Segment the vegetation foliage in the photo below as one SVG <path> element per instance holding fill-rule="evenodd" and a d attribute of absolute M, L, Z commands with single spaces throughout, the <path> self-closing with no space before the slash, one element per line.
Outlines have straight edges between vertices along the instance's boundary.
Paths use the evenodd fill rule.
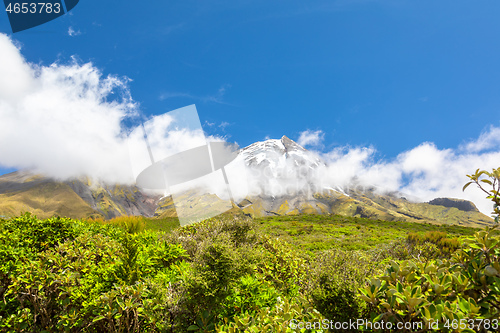
<path fill-rule="evenodd" d="M 223 216 L 180 228 L 174 219 L 155 220 L 141 217 L 121 217 L 109 221 L 60 218 L 40 219 L 28 213 L 18 217 L 0 221 L 0 332 L 318 332 L 328 331 L 321 324 L 325 319 L 340 322 L 365 318 L 368 322 L 423 323 L 428 328 L 436 322 L 440 331 L 495 331 L 478 320 L 498 320 L 500 312 L 500 232 L 495 227 L 478 230 L 463 227 L 374 220 L 336 216 L 315 216 L 273 217 L 253 220 L 244 216 Z M 469 178 L 481 187 L 489 184 L 495 190 L 487 192 L 498 215 L 498 169 L 490 173 L 478 172 Z M 311 327 L 293 328 L 292 322 L 309 322 Z"/>
<path fill-rule="evenodd" d="M 500 235 L 498 224 L 475 233 L 474 237 L 465 240 L 463 246 L 452 254 L 451 258 L 439 259 L 428 258 L 422 261 L 392 261 L 383 275 L 370 279 L 369 285 L 360 290 L 360 297 L 365 300 L 371 309 L 371 322 L 409 323 L 413 322 L 422 323 L 423 331 L 434 329 L 444 332 L 493 332 L 499 330 L 500 308 Z M 467 175 L 472 180 L 464 186 L 464 191 L 471 183 L 476 183 L 494 203 L 495 221 L 499 221 L 499 189 L 500 169 L 495 169 L 491 172 L 477 170 L 474 175 Z M 429 235 L 428 239 L 435 245 L 440 245 L 445 255 L 455 242 L 445 241 L 441 238 Z M 494 189 L 487 191 L 482 185 L 489 184 Z M 420 242 L 421 238 L 417 236 L 411 239 Z M 484 174 L 490 179 L 480 179 Z"/>

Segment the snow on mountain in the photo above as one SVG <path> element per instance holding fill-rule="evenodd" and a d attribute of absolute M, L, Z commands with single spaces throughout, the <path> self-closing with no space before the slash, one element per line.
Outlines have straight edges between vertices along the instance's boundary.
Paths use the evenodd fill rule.
<path fill-rule="evenodd" d="M 244 158 L 246 166 L 262 168 L 268 167 L 272 170 L 283 169 L 293 166 L 300 167 L 305 167 L 313 169 L 319 166 L 325 166 L 325 163 L 314 154 L 302 147 L 292 140 L 285 136 L 280 139 L 272 139 L 252 144 L 241 150 L 240 155 Z"/>
<path fill-rule="evenodd" d="M 249 183 L 255 194 L 259 194 L 272 196 L 295 195 L 300 194 L 310 197 L 316 192 L 321 191 L 326 188 L 333 189 L 333 191 L 345 194 L 344 190 L 335 184 L 323 184 L 322 177 L 327 170 L 327 165 L 317 154 L 304 148 L 292 140 L 285 136 L 280 139 L 272 139 L 252 144 L 240 151 L 238 159 L 242 160 L 250 171 L 250 175 Z"/>

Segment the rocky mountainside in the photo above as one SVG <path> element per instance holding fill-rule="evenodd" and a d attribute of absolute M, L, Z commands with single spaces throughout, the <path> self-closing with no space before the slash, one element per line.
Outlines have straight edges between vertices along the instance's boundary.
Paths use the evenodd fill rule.
<path fill-rule="evenodd" d="M 111 185 L 98 182 L 85 177 L 68 181 L 59 181 L 42 176 L 23 171 L 20 171 L 0 176 L 0 216 L 14 216 L 26 212 L 31 212 L 42 218 L 58 215 L 76 218 L 97 217 L 110 218 L 123 215 L 134 215 L 153 216 L 160 198 L 159 196 L 145 193 L 135 186 Z"/>
<path fill-rule="evenodd" d="M 473 203 L 465 200 L 446 198 L 438 198 L 427 203 L 411 202 L 398 193 L 382 193 L 373 189 L 358 191 L 338 186 L 327 186 L 319 188 L 317 184 L 317 170 L 326 166 L 324 161 L 285 136 L 278 140 L 270 140 L 255 143 L 241 150 L 238 158 L 242 159 L 256 179 L 252 194 L 233 208 L 251 216 L 314 214 L 335 214 L 365 217 L 376 219 L 482 226 L 493 223 L 492 219 L 479 212 Z M 165 216 L 176 216 L 176 211 L 171 196 L 163 197 L 143 191 L 135 186 L 107 184 L 84 177 L 67 181 L 59 181 L 27 172 L 17 172 L 0 176 L 0 216 L 13 216 L 28 211 L 43 217 L 58 215 L 76 218 L 95 217 L 111 218 L 122 215 Z M 199 205 L 200 210 L 208 211 L 221 203 L 214 194 L 201 199 L 188 192 L 181 196 L 190 206 Z M 280 192 L 275 189 L 287 189 Z"/>

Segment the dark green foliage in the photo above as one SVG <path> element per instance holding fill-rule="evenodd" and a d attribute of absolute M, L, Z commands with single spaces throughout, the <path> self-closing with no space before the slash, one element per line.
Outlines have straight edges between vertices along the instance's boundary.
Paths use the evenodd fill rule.
<path fill-rule="evenodd" d="M 141 273 L 140 266 L 138 262 L 138 258 L 141 244 L 140 244 L 138 239 L 133 235 L 127 234 L 121 239 L 122 251 L 120 257 L 122 264 L 119 268 L 118 275 L 122 277 L 123 281 L 128 285 L 133 285 L 137 282 Z"/>
<path fill-rule="evenodd" d="M 215 313 L 220 313 L 223 309 L 225 299 L 231 294 L 231 290 L 235 282 L 245 273 L 249 273 L 249 269 L 242 265 L 245 261 L 241 253 L 228 243 L 220 239 L 212 242 L 208 242 L 202 247 L 197 255 L 189 273 L 185 277 L 185 288 L 189 296 L 188 301 L 188 308 L 194 316 L 205 311 L 209 312 L 215 317 Z"/>

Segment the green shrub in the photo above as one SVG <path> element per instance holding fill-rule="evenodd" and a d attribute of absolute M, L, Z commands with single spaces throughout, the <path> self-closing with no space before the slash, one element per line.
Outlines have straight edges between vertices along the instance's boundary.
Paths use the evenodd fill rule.
<path fill-rule="evenodd" d="M 254 262 L 259 261 L 259 255 L 254 249 L 257 237 L 253 231 L 253 222 L 246 218 L 236 218 L 232 220 L 224 216 L 221 220 L 213 219 L 181 228 L 164 237 L 166 242 L 179 245 L 186 249 L 185 257 L 190 266 L 183 270 L 180 284 L 176 287 L 175 294 L 178 298 L 173 325 L 180 331 L 185 331 L 190 327 L 202 331 L 212 331 L 217 323 L 225 317 L 230 317 L 239 311 L 234 311 L 234 303 L 238 303 L 237 296 L 244 288 L 242 277 L 254 274 Z M 244 305 L 252 308 L 251 301 Z"/>
<path fill-rule="evenodd" d="M 266 280 L 272 283 L 276 289 L 287 295 L 291 296 L 295 295 L 306 286 L 307 280 L 307 263 L 296 251 L 293 247 L 278 238 L 272 238 L 265 235 L 261 244 L 265 250 L 262 259 L 260 259 L 256 267 L 257 272 Z"/>
<path fill-rule="evenodd" d="M 442 332 L 457 331 L 448 325 L 454 322 L 483 319 L 494 320 L 500 320 L 500 237 L 496 228 L 492 228 L 476 233 L 475 238 L 467 240 L 463 248 L 454 253 L 451 259 L 415 263 L 410 261 L 400 263 L 392 262 L 383 276 L 371 279 L 368 286 L 361 289 L 360 297 L 372 307 L 373 322 L 390 321 L 396 323 L 422 323 L 423 327 L 438 327 Z M 471 326 L 469 330 L 458 330 L 472 332 L 481 329 L 476 326 Z"/>
<path fill-rule="evenodd" d="M 28 310 L 26 318 L 19 318 L 15 315 L 5 316 L 4 327 L 10 327 L 20 329 L 27 325 L 24 329 L 31 331 L 40 328 L 54 330 L 61 325 L 59 321 L 73 313 L 78 313 L 79 315 L 74 322 L 68 322 L 69 328 L 79 324 L 92 314 L 86 311 L 86 307 L 103 293 L 107 292 L 112 289 L 117 280 L 115 272 L 119 264 L 114 260 L 119 247 L 118 243 L 104 236 L 92 236 L 87 234 L 79 236 L 75 241 L 67 242 L 45 252 L 41 252 L 36 260 L 26 260 L 19 268 L 18 274 L 11 277 L 11 283 L 5 293 L 5 303 L 7 307 L 12 306 Z"/>
<path fill-rule="evenodd" d="M 161 281 L 164 286 L 178 281 L 184 267 L 182 261 L 185 257 L 185 251 L 179 244 L 169 244 L 159 239 L 157 234 L 149 232 L 132 234 L 127 230 L 108 225 L 102 225 L 65 219 L 38 220 L 29 215 L 6 222 L 0 230 L 0 295 L 0 331 L 26 332 L 41 331 L 111 331 L 130 332 L 140 330 L 149 331 L 169 325 L 156 325 L 159 321 L 153 305 L 159 292 L 154 290 L 155 282 Z M 55 224 L 55 235 L 34 235 L 29 232 L 23 242 L 17 242 L 25 229 L 45 231 Z M 39 244 L 38 251 L 34 251 L 33 244 Z"/>
<path fill-rule="evenodd" d="M 215 239 L 207 239 L 200 244 L 199 249 L 194 257 L 190 269 L 183 273 L 183 287 L 186 291 L 186 295 L 183 302 L 188 315 L 185 322 L 195 324 L 200 327 L 205 331 L 207 327 L 214 328 L 216 321 L 222 319 L 222 315 L 225 311 L 225 300 L 231 295 L 236 284 L 241 277 L 252 272 L 244 253 L 236 247 L 229 240 L 230 236 L 227 234 L 221 234 Z"/>
<path fill-rule="evenodd" d="M 76 233 L 74 229 L 74 224 L 71 219 L 57 217 L 41 220 L 28 212 L 23 215 L 4 221 L 0 227 L 4 232 L 4 237 L 8 234 L 9 242 L 16 243 L 16 247 L 30 249 L 35 253 L 52 247 L 69 239 L 74 239 Z"/>
<path fill-rule="evenodd" d="M 372 276 L 378 269 L 378 263 L 369 255 L 359 252 L 339 250 L 330 250 L 318 255 L 314 263 L 313 269 L 310 275 L 310 283 L 308 292 L 311 297 L 314 306 L 322 315 L 331 320 L 338 322 L 344 322 L 354 318 L 363 318 L 365 315 L 366 306 L 364 302 L 357 297 L 357 291 L 364 283 L 366 276 Z"/>
<path fill-rule="evenodd" d="M 448 237 L 447 233 L 439 231 L 429 231 L 423 235 L 415 233 L 410 233 L 407 237 L 407 242 L 413 250 L 413 256 L 418 258 L 423 255 L 425 261 L 431 258 L 450 258 L 453 253 L 460 248 L 461 243 L 459 239 L 455 237 Z"/>
<path fill-rule="evenodd" d="M 271 332 L 275 333 L 304 332 L 304 333 L 315 332 L 320 333 L 328 331 L 322 328 L 324 327 L 323 322 L 324 317 L 315 309 L 311 305 L 305 298 L 300 296 L 292 298 L 286 297 L 278 300 L 274 306 L 266 307 L 252 313 L 245 312 L 240 315 L 236 316 L 232 322 L 226 322 L 216 326 L 216 332 L 221 333 L 232 333 L 247 332 L 252 333 Z M 303 323 L 305 327 L 309 322 L 312 328 L 299 329 L 299 323 Z"/>
<path fill-rule="evenodd" d="M 199 249 L 200 244 L 207 240 L 217 239 L 222 235 L 227 238 L 230 243 L 237 247 L 247 244 L 253 244 L 257 241 L 257 236 L 255 232 L 255 222 L 251 219 L 247 217 L 240 217 L 236 216 L 232 218 L 223 215 L 222 217 L 209 219 L 202 222 L 189 225 L 174 230 L 165 236 L 165 240 L 170 243 L 182 244 L 182 247 L 187 250 L 187 255 L 191 257 L 195 256 Z"/>
<path fill-rule="evenodd" d="M 255 230 L 253 220 L 241 217 L 214 219 L 175 230 L 170 234 L 141 230 L 140 219 L 122 219 L 120 223 L 104 223 L 97 221 L 81 221 L 59 218 L 39 220 L 29 214 L 21 217 L 3 221 L 0 227 L 0 332 L 51 332 L 56 331 L 79 332 L 184 332 L 191 330 L 202 332 L 214 332 L 217 327 L 232 330 L 246 323 L 250 331 L 262 332 L 268 323 L 275 328 L 281 325 L 288 332 L 290 319 L 316 321 L 321 317 L 305 297 L 311 270 L 299 251 L 282 240 L 262 236 Z"/>
<path fill-rule="evenodd" d="M 230 293 L 224 301 L 224 310 L 222 314 L 222 318 L 232 318 L 242 313 L 255 313 L 263 308 L 275 305 L 279 296 L 278 292 L 271 283 L 261 278 L 258 278 L 250 274 L 241 277 L 235 284 Z"/>

